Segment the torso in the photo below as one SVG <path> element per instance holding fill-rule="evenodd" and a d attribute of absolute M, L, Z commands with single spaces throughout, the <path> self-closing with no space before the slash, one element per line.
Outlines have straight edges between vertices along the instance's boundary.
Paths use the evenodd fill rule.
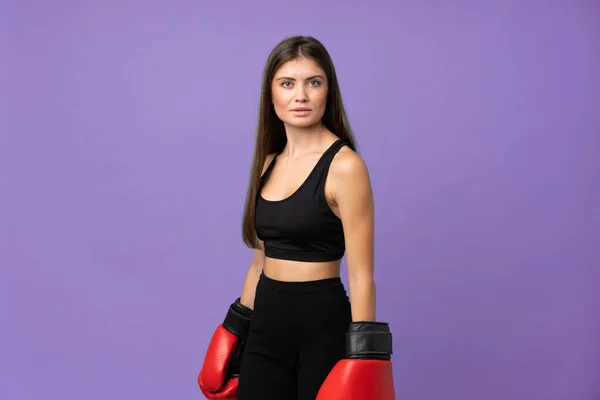
<path fill-rule="evenodd" d="M 290 160 L 280 154 L 273 168 L 259 195 L 267 201 L 278 201 L 286 199 L 294 194 L 306 180 L 323 153 L 323 151 L 304 155 L 300 159 Z M 317 262 L 295 261 L 266 257 L 263 272 L 270 278 L 285 281 L 306 281 L 330 278 L 340 276 L 341 259 L 333 261 Z M 325 181 L 325 197 L 332 212 L 339 218 L 339 211 L 335 203 L 333 192 L 335 185 L 335 163 L 336 158 L 351 149 L 343 146 L 335 156 L 330 166 L 329 173 Z M 275 154 L 270 154 L 267 159 L 267 165 L 272 162 Z M 337 140 L 337 137 L 333 137 L 330 144 Z"/>

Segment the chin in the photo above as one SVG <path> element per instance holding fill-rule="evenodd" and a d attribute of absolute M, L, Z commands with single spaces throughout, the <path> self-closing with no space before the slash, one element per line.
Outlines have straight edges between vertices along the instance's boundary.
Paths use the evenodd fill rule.
<path fill-rule="evenodd" d="M 304 122 L 293 122 L 289 124 L 288 125 L 292 127 L 299 128 L 308 128 L 314 126 L 318 124 L 318 121 L 308 121 Z"/>
<path fill-rule="evenodd" d="M 305 128 L 312 127 L 319 124 L 320 120 L 318 119 L 312 119 L 305 118 L 307 119 L 299 118 L 292 118 L 294 119 L 289 119 L 284 121 L 285 125 L 295 128 Z"/>

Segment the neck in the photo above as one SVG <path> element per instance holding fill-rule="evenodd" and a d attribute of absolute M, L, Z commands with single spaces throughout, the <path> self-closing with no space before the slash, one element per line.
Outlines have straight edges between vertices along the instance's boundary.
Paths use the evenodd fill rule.
<path fill-rule="evenodd" d="M 323 146 L 323 142 L 328 138 L 328 130 L 320 121 L 312 126 L 302 128 L 286 126 L 286 131 L 287 143 L 282 153 L 288 158 L 292 159 L 310 152 L 319 151 Z"/>

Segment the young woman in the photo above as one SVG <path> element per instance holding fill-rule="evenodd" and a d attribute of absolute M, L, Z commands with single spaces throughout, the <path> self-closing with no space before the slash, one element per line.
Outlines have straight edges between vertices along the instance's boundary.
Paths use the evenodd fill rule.
<path fill-rule="evenodd" d="M 391 334 L 387 323 L 376 322 L 376 295 L 374 278 L 374 219 L 373 198 L 367 168 L 362 158 L 356 152 L 356 145 L 348 123 L 334 66 L 325 47 L 315 38 L 298 36 L 284 39 L 271 52 L 264 71 L 255 151 L 243 221 L 243 240 L 255 253 L 246 275 L 241 295 L 231 306 L 224 321 L 217 329 L 209 346 L 198 380 L 203 393 L 210 399 L 236 398 L 240 400 L 344 399 L 351 393 L 354 399 L 386 400 L 394 398 L 391 364 Z M 340 277 L 340 262 L 345 253 L 347 258 L 349 298 Z"/>

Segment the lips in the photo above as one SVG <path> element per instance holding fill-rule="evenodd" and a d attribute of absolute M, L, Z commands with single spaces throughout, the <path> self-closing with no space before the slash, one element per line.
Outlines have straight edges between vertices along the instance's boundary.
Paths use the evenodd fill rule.
<path fill-rule="evenodd" d="M 291 110 L 293 111 L 310 111 L 310 109 L 309 108 L 299 107 L 301 108 L 295 108 Z"/>

